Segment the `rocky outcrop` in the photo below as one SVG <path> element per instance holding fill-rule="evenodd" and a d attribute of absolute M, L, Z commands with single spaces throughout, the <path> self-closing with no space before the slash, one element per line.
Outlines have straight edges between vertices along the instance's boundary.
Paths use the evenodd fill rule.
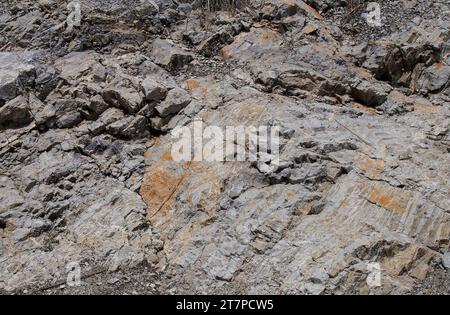
<path fill-rule="evenodd" d="M 78 290 L 65 285 L 71 266 L 81 267 L 84 292 L 98 292 L 98 283 L 119 294 L 126 275 L 145 274 L 153 286 L 132 289 L 143 293 L 234 294 L 405 294 L 419 292 L 446 293 L 441 279 L 447 275 L 450 231 L 449 166 L 450 69 L 448 16 L 445 1 L 416 2 L 382 1 L 383 26 L 367 26 L 361 8 L 344 1 L 253 1 L 250 8 L 229 12 L 204 13 L 198 6 L 176 1 L 80 1 L 81 23 L 68 29 L 66 4 L 62 1 L 9 1 L 0 5 L 0 292 L 73 293 Z M 176 140 L 170 132 L 177 127 L 192 128 L 198 123 L 224 130 L 229 126 L 279 128 L 279 157 L 274 151 L 260 152 L 240 162 L 228 151 L 226 161 L 215 161 L 211 148 L 201 151 L 203 160 L 179 161 L 171 154 Z M 252 140 L 238 144 L 239 133 L 231 144 L 243 150 L 252 147 Z M 369 281 L 374 267 L 382 273 L 380 285 Z M 204 140 L 194 135 L 196 145 Z"/>

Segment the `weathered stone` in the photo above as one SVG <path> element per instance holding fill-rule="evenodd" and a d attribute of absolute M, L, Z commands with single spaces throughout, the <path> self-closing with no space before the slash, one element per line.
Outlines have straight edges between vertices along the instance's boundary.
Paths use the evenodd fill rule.
<path fill-rule="evenodd" d="M 131 88 L 121 87 L 116 87 L 112 86 L 105 89 L 103 93 L 103 97 L 106 102 L 112 106 L 123 109 L 129 114 L 134 114 L 138 112 L 142 108 L 143 104 L 143 98 L 141 94 L 137 91 Z"/>
<path fill-rule="evenodd" d="M 142 137 L 143 133 L 146 129 L 147 125 L 147 119 L 142 116 L 136 116 L 134 117 L 127 117 L 111 124 L 106 127 L 106 131 L 111 134 L 114 135 L 126 138 L 133 138 Z"/>
<path fill-rule="evenodd" d="M 145 17 L 152 16 L 150 15 L 155 15 L 160 12 L 158 11 L 160 10 L 158 5 L 155 1 L 151 0 L 144 0 L 140 1 L 140 4 L 136 9 L 138 16 Z"/>
<path fill-rule="evenodd" d="M 385 102 L 380 106 L 377 109 L 389 115 L 395 115 L 402 114 L 409 111 L 413 111 L 412 101 L 402 93 L 394 90 L 388 96 Z"/>
<path fill-rule="evenodd" d="M 69 81 L 77 80 L 84 75 L 87 75 L 89 71 L 93 70 L 96 67 L 101 67 L 101 66 L 97 59 L 99 58 L 95 52 L 91 51 L 87 51 L 85 52 L 75 52 L 67 54 L 64 58 L 58 59 L 55 63 L 55 67 L 59 72 L 59 76 L 63 79 Z"/>
<path fill-rule="evenodd" d="M 88 108 L 97 115 L 101 115 L 106 110 L 110 107 L 109 106 L 103 99 L 100 95 L 94 95 L 96 96 L 92 97 L 88 103 Z"/>
<path fill-rule="evenodd" d="M 0 106 L 19 95 L 21 90 L 26 86 L 31 84 L 33 82 L 35 74 L 35 68 L 29 61 L 30 57 L 26 54 L 18 53 L 10 53 L 0 52 Z"/>
<path fill-rule="evenodd" d="M 166 99 L 158 105 L 155 108 L 158 113 L 160 117 L 167 117 L 177 113 L 188 105 L 191 101 L 191 97 L 188 92 L 180 88 L 174 88 L 168 92 Z"/>
<path fill-rule="evenodd" d="M 372 83 L 367 81 L 363 81 L 358 83 L 352 87 L 352 95 L 355 99 L 357 101 L 364 105 L 375 107 L 379 106 L 385 102 L 387 98 L 389 93 L 392 88 L 388 85 L 377 82 Z"/>
<path fill-rule="evenodd" d="M 421 75 L 415 84 L 416 89 L 421 92 L 426 93 L 432 93 L 437 92 L 444 88 L 450 81 L 450 66 L 444 64 L 440 62 L 426 69 Z"/>
<path fill-rule="evenodd" d="M 91 133 L 95 135 L 97 135 L 105 131 L 106 127 L 111 124 L 117 121 L 122 119 L 124 116 L 123 112 L 121 110 L 114 108 L 110 108 L 100 115 L 100 117 L 94 122 L 90 123 L 88 127 Z"/>
<path fill-rule="evenodd" d="M 194 59 L 192 54 L 177 47 L 172 43 L 167 40 L 156 39 L 153 43 L 153 49 L 152 54 L 154 58 L 154 62 L 157 64 L 175 69 L 181 68 L 188 64 Z"/>
<path fill-rule="evenodd" d="M 24 126 L 31 122 L 33 119 L 30 112 L 28 104 L 28 100 L 23 96 L 19 96 L 14 99 L 10 101 L 0 108 L 0 130 L 2 129 L 15 128 L 19 127 Z"/>
<path fill-rule="evenodd" d="M 56 123 L 57 127 L 60 128 L 72 128 L 79 124 L 82 120 L 82 116 L 80 112 L 76 111 L 72 111 L 61 115 L 57 118 Z"/>
<path fill-rule="evenodd" d="M 0 53 L 1 78 L 6 77 L 7 100 L 0 101 L 0 111 L 22 96 L 31 114 L 26 113 L 30 123 L 0 130 L 0 291 L 44 293 L 125 293 L 218 294 L 375 294 L 448 293 L 448 270 L 445 266 L 449 242 L 448 154 L 449 128 L 449 89 L 446 69 L 450 61 L 448 6 L 445 1 L 381 1 L 383 19 L 381 27 L 369 27 L 360 7 L 350 8 L 350 1 L 317 0 L 257 1 L 248 8 L 210 13 L 205 21 L 198 2 L 191 5 L 171 0 L 80 1 L 83 23 L 70 34 L 63 34 L 67 13 L 64 5 L 51 7 L 46 1 L 9 1 L 0 3 L 0 48 L 11 53 Z M 256 141 L 237 141 L 246 131 L 239 128 L 236 137 L 227 138 L 226 161 L 211 162 L 211 143 L 192 133 L 194 147 L 187 148 L 203 158 L 176 162 L 172 150 L 180 142 L 169 132 L 176 127 L 194 128 L 194 122 L 225 131 L 227 126 L 279 127 L 279 148 L 246 155 L 245 161 L 236 161 L 238 155 L 231 148 L 250 151 Z M 83 287 L 61 286 L 74 262 L 81 262 Z M 379 266 L 382 274 L 382 287 L 368 285 L 367 279 Z M 272 141 L 263 138 L 258 142 L 261 150 Z M 129 278 L 154 287 L 130 285 Z"/>
<path fill-rule="evenodd" d="M 228 31 L 224 30 L 221 31 L 209 37 L 201 42 L 198 46 L 198 51 L 202 54 L 210 57 L 214 55 L 224 46 L 231 43 L 233 41 L 233 37 Z"/>
<path fill-rule="evenodd" d="M 444 267 L 447 267 L 445 268 L 450 269 L 450 252 L 446 252 L 443 257 L 443 260 L 442 260 Z"/>
<path fill-rule="evenodd" d="M 149 77 L 142 81 L 141 84 L 146 100 L 149 101 L 160 101 L 164 99 L 166 97 L 167 93 L 167 88 L 152 78 Z"/>

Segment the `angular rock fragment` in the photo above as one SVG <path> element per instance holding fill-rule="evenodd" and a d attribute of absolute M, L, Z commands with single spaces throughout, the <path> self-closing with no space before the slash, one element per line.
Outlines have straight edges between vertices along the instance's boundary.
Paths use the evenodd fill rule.
<path fill-rule="evenodd" d="M 154 58 L 154 62 L 159 65 L 165 66 L 174 69 L 178 69 L 183 67 L 188 64 L 194 59 L 192 54 L 181 49 L 177 47 L 172 43 L 167 40 L 157 39 L 153 43 L 153 47 L 152 54 Z"/>
<path fill-rule="evenodd" d="M 134 138 L 141 137 L 146 129 L 147 125 L 147 120 L 145 117 L 137 115 L 138 116 L 132 116 L 124 118 L 115 122 L 111 124 L 106 127 L 106 132 L 107 132 L 113 135 L 129 139 Z"/>
<path fill-rule="evenodd" d="M 70 53 L 55 62 L 55 66 L 58 71 L 61 78 L 69 82 L 78 79 L 84 75 L 87 75 L 90 70 L 92 70 L 96 67 L 101 67 L 101 66 L 97 59 L 99 58 L 95 52 L 91 51 L 84 52 L 76 52 Z"/>
<path fill-rule="evenodd" d="M 33 120 L 31 113 L 29 109 L 27 97 L 19 96 L 14 99 L 10 101 L 0 108 L 0 130 L 4 129 L 21 127 L 26 125 Z"/>
<path fill-rule="evenodd" d="M 112 106 L 123 109 L 129 114 L 134 114 L 138 112 L 142 108 L 143 104 L 143 98 L 141 94 L 137 91 L 131 88 L 123 87 L 117 87 L 113 86 L 105 89 L 103 93 L 103 97 L 106 102 Z"/>
<path fill-rule="evenodd" d="M 26 86 L 30 85 L 34 81 L 35 75 L 35 66 L 29 62 L 29 56 L 27 54 L 19 53 L 12 53 L 0 52 L 0 106 L 19 95 L 20 91 Z"/>
<path fill-rule="evenodd" d="M 438 92 L 446 86 L 450 81 L 450 66 L 446 65 L 441 62 L 439 62 L 424 70 L 419 78 L 415 84 L 416 89 L 421 92 L 426 94 L 427 93 L 431 93 Z"/>
<path fill-rule="evenodd" d="M 122 111 L 116 108 L 110 108 L 100 115 L 100 116 L 97 120 L 89 124 L 88 127 L 89 130 L 92 134 L 97 135 L 105 131 L 107 126 L 111 124 L 124 118 L 124 115 Z"/>
<path fill-rule="evenodd" d="M 150 77 L 149 77 L 140 83 L 143 90 L 145 97 L 146 101 L 159 101 L 163 100 L 166 96 L 167 94 L 167 88 L 163 85 L 157 82 L 157 81 Z"/>
<path fill-rule="evenodd" d="M 443 263 L 444 267 L 447 267 L 445 268 L 450 269 L 450 252 L 446 252 L 443 257 Z"/>
<path fill-rule="evenodd" d="M 174 88 L 168 92 L 166 99 L 158 105 L 155 108 L 158 113 L 160 117 L 167 117 L 176 114 L 188 105 L 191 101 L 191 97 L 188 92 L 180 88 Z"/>
<path fill-rule="evenodd" d="M 400 92 L 393 90 L 388 96 L 386 101 L 381 105 L 377 108 L 379 110 L 389 115 L 396 115 L 405 113 L 413 110 L 413 108 L 411 102 L 405 95 Z"/>
<path fill-rule="evenodd" d="M 88 107 L 90 111 L 91 111 L 97 115 L 101 115 L 103 112 L 109 108 L 109 106 L 103 99 L 100 95 L 96 95 L 92 97 L 88 103 Z"/>
<path fill-rule="evenodd" d="M 355 99 L 357 101 L 364 105 L 372 107 L 376 107 L 382 105 L 386 100 L 388 95 L 392 88 L 388 85 L 380 82 L 374 82 L 372 83 L 368 81 L 363 81 L 358 83 L 352 87 L 351 94 Z"/>
<path fill-rule="evenodd" d="M 221 48 L 226 45 L 231 43 L 233 41 L 233 37 L 228 31 L 224 30 L 223 30 L 219 32 L 202 41 L 198 46 L 197 48 L 200 53 L 208 57 L 210 57 L 216 54 L 219 50 Z"/>

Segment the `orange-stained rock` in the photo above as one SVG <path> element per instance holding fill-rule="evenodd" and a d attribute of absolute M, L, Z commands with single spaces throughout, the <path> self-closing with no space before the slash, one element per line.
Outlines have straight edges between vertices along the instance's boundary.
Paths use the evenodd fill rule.
<path fill-rule="evenodd" d="M 383 185 L 384 184 L 376 184 L 371 191 L 368 196 L 369 201 L 378 205 L 386 209 L 394 211 L 398 214 L 402 214 L 406 212 L 409 202 L 412 196 L 410 192 L 395 188 Z"/>

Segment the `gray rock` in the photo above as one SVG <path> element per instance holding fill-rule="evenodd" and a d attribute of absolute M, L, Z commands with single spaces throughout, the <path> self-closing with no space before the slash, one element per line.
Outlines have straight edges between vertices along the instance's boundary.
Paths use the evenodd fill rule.
<path fill-rule="evenodd" d="M 96 68 L 100 68 L 103 66 L 98 62 L 99 56 L 95 52 L 91 51 L 87 51 L 83 52 L 73 52 L 68 54 L 62 58 L 58 59 L 55 63 L 55 67 L 59 72 L 59 76 L 64 80 L 68 82 L 73 82 L 78 79 L 87 74 L 91 71 Z"/>
<path fill-rule="evenodd" d="M 167 90 L 167 89 L 164 85 L 159 83 L 151 77 L 147 77 L 144 81 L 141 82 L 141 84 L 145 97 L 147 101 L 159 101 L 163 100 L 166 96 L 168 91 Z"/>
<path fill-rule="evenodd" d="M 155 1 L 151 0 L 142 0 L 136 9 L 137 13 L 138 16 L 145 17 L 151 16 L 156 14 L 159 13 L 160 9 L 158 5 Z"/>
<path fill-rule="evenodd" d="M 14 182 L 9 178 L 5 176 L 0 176 L 0 215 L 10 210 L 20 206 L 25 203 L 25 199 L 20 194 Z"/>
<path fill-rule="evenodd" d="M 325 288 L 323 285 L 314 283 L 306 283 L 304 287 L 305 290 L 307 294 L 314 295 L 320 295 L 324 292 Z"/>
<path fill-rule="evenodd" d="M 134 114 L 138 112 L 142 108 L 143 104 L 143 98 L 141 94 L 137 91 L 131 88 L 123 87 L 117 87 L 113 86 L 105 89 L 103 93 L 103 97 L 106 102 L 112 106 L 124 109 L 126 113 L 130 114 Z"/>
<path fill-rule="evenodd" d="M 153 43 L 153 49 L 152 53 L 154 60 L 156 64 L 172 68 L 177 69 L 181 68 L 190 63 L 194 58 L 192 54 L 177 47 L 172 43 L 167 40 L 156 39 Z"/>
<path fill-rule="evenodd" d="M 184 108 L 191 102 L 191 97 L 188 92 L 183 89 L 179 88 L 174 88 L 168 92 L 166 99 L 158 105 L 155 108 L 159 115 L 159 116 L 164 118 L 178 113 Z"/>
<path fill-rule="evenodd" d="M 20 91 L 26 86 L 32 84 L 35 76 L 35 66 L 31 64 L 30 60 L 31 56 L 25 53 L 12 53 L 0 52 L 0 106 L 19 95 Z"/>
<path fill-rule="evenodd" d="M 29 105 L 30 111 L 37 125 L 40 126 L 44 127 L 48 124 L 47 123 L 51 118 L 55 117 L 56 113 L 54 107 L 50 104 L 45 104 L 38 99 L 34 94 L 30 94 L 29 101 Z"/>
<path fill-rule="evenodd" d="M 426 69 L 421 75 L 416 84 L 416 89 L 424 93 L 432 93 L 437 92 L 444 88 L 450 81 L 450 66 L 446 65 L 442 63 L 436 63 L 436 64 Z"/>
<path fill-rule="evenodd" d="M 28 105 L 28 101 L 24 96 L 19 96 L 14 99 L 10 101 L 0 108 L 0 130 L 2 129 L 15 128 L 24 126 L 30 123 L 33 119 L 30 112 Z"/>
<path fill-rule="evenodd" d="M 228 31 L 224 30 L 223 30 L 207 38 L 201 42 L 198 46 L 198 48 L 199 52 L 206 56 L 210 57 L 216 54 L 219 50 L 219 49 L 233 41 L 233 36 Z"/>
<path fill-rule="evenodd" d="M 363 81 L 358 83 L 352 87 L 351 95 L 359 102 L 364 105 L 372 107 L 376 107 L 379 106 L 385 102 L 387 98 L 389 93 L 393 89 L 389 85 L 379 82 L 375 82 Z"/>
<path fill-rule="evenodd" d="M 446 252 L 443 257 L 443 260 L 442 260 L 444 267 L 447 267 L 445 268 L 450 269 L 450 252 Z"/>
<path fill-rule="evenodd" d="M 103 99 L 100 95 L 94 95 L 90 100 L 88 107 L 91 111 L 98 115 L 102 114 L 103 112 L 109 108 L 109 106 Z"/>
<path fill-rule="evenodd" d="M 82 117 L 81 113 L 77 111 L 73 111 L 63 114 L 57 119 L 56 124 L 58 128 L 72 128 L 76 126 L 83 120 Z"/>
<path fill-rule="evenodd" d="M 383 27 L 369 28 L 358 12 L 352 17 L 347 15 L 349 1 L 268 1 L 233 13 L 219 11 L 203 22 L 201 14 L 173 0 L 80 1 L 85 24 L 69 37 L 54 28 L 68 15 L 64 7 L 29 1 L 11 0 L 0 4 L 0 48 L 14 53 L 0 53 L 0 76 L 7 100 L 0 101 L 0 111 L 17 97 L 23 97 L 35 123 L 0 130 L 0 291 L 39 293 L 42 285 L 57 285 L 45 293 L 124 293 L 142 290 L 128 282 L 130 278 L 148 284 L 148 270 L 159 280 L 150 292 L 142 285 L 143 293 L 168 292 L 183 294 L 404 294 L 414 292 L 415 284 L 423 291 L 447 293 L 446 268 L 426 274 L 448 249 L 448 191 L 449 89 L 445 67 L 449 65 L 448 20 L 446 1 L 382 1 Z M 280 157 L 271 152 L 258 154 L 260 164 L 251 162 L 173 162 L 171 129 L 180 126 L 191 127 L 194 119 L 201 119 L 205 126 L 280 126 Z M 66 281 L 68 263 L 81 262 L 82 274 L 95 277 L 76 288 L 65 285 L 62 292 L 58 281 Z M 383 286 L 374 288 L 367 285 L 368 262 L 382 262 Z M 226 152 L 227 157 L 234 158 L 235 152 Z M 97 273 L 106 269 L 114 274 Z"/>
<path fill-rule="evenodd" d="M 95 135 L 97 135 L 105 131 L 107 126 L 111 124 L 124 118 L 124 113 L 120 110 L 116 108 L 110 108 L 100 115 L 100 116 L 96 121 L 89 124 L 88 127 L 91 133 Z"/>
<path fill-rule="evenodd" d="M 142 136 L 147 126 L 147 119 L 144 117 L 139 115 L 134 117 L 127 117 L 117 121 L 111 124 L 106 127 L 106 131 L 111 134 L 114 135 L 127 138 L 129 139 L 133 138 L 135 139 Z"/>
<path fill-rule="evenodd" d="M 12 238 L 15 244 L 16 243 L 21 242 L 29 237 L 31 233 L 31 230 L 27 228 L 16 228 L 13 233 Z"/>
<path fill-rule="evenodd" d="M 392 91 L 388 96 L 386 101 L 380 106 L 377 109 L 389 115 L 397 115 L 405 113 L 413 110 L 411 103 L 405 95 L 397 91 Z"/>

